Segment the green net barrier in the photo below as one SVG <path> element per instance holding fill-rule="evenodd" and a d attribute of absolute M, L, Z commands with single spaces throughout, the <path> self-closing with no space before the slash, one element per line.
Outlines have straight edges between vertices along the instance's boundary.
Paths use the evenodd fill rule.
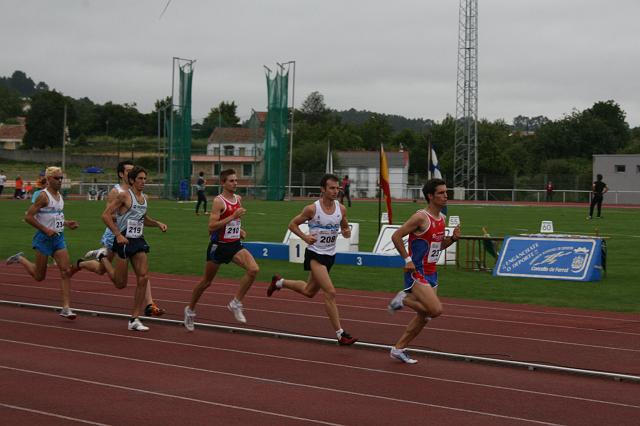
<path fill-rule="evenodd" d="M 288 71 L 285 73 L 279 70 L 273 79 L 267 73 L 268 103 L 268 112 L 265 127 L 264 174 L 262 184 L 266 189 L 266 200 L 283 200 L 286 192 L 286 177 L 288 173 L 288 148 L 287 133 L 288 111 L 287 105 L 288 101 Z"/>
<path fill-rule="evenodd" d="M 179 79 L 179 95 L 178 104 L 173 106 L 170 111 L 170 119 L 165 123 L 169 137 L 165 168 L 164 193 L 165 197 L 171 199 L 189 199 L 191 195 L 191 186 L 190 182 L 191 172 L 191 144 L 192 140 L 191 127 L 192 82 L 193 70 L 191 63 L 180 66 Z"/>

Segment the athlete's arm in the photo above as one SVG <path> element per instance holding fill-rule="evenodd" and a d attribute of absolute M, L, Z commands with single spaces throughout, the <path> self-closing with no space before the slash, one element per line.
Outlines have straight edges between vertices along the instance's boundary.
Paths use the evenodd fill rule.
<path fill-rule="evenodd" d="M 144 225 L 146 226 L 159 227 L 162 232 L 166 232 L 168 228 L 167 225 L 157 220 L 152 218 L 145 214 L 144 219 Z"/>
<path fill-rule="evenodd" d="M 415 271 L 415 266 L 404 246 L 403 239 L 405 236 L 421 228 L 424 221 L 424 216 L 418 213 L 415 213 L 398 229 L 393 233 L 391 239 L 396 249 L 402 258 L 405 259 L 405 264 L 404 269 L 407 271 Z"/>
<path fill-rule="evenodd" d="M 460 229 L 460 225 L 457 225 L 454 229 L 452 235 L 448 237 L 445 238 L 442 249 L 445 249 L 454 243 L 458 240 L 459 240 L 461 234 Z"/>
<path fill-rule="evenodd" d="M 126 205 L 126 192 L 119 192 L 116 196 L 116 198 L 109 202 L 106 207 L 101 216 L 104 223 L 112 232 L 115 236 L 118 243 L 123 244 L 129 243 L 125 236 L 124 237 L 114 221 L 113 216 L 113 212 L 115 212 L 121 207 Z"/>
<path fill-rule="evenodd" d="M 351 235 L 351 230 L 349 226 L 347 217 L 346 216 L 346 208 L 341 203 L 339 206 L 341 210 L 342 218 L 340 225 L 341 225 L 341 232 L 344 238 L 345 238 L 349 239 Z"/>
<path fill-rule="evenodd" d="M 48 228 L 36 220 L 35 216 L 40 210 L 48 205 L 48 198 L 45 192 L 43 190 L 36 199 L 35 203 L 31 204 L 29 208 L 25 214 L 25 222 L 44 233 L 50 237 L 56 234 L 55 230 Z"/>
<path fill-rule="evenodd" d="M 309 245 L 315 244 L 316 240 L 314 236 L 305 234 L 300 230 L 299 225 L 304 223 L 313 218 L 315 214 L 315 208 L 314 204 L 310 204 L 305 207 L 301 213 L 293 218 L 290 222 L 288 227 L 290 231 L 299 237 Z"/>

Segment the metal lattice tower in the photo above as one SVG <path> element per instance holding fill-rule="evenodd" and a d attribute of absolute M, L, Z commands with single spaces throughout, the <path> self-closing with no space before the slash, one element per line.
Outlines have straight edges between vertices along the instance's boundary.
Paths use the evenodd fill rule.
<path fill-rule="evenodd" d="M 460 0 L 459 7 L 458 63 L 457 70 L 457 85 L 454 160 L 454 187 L 463 187 L 468 189 L 468 199 L 477 199 L 478 170 L 477 161 L 478 157 L 477 140 L 478 76 L 478 17 L 477 0 Z"/>

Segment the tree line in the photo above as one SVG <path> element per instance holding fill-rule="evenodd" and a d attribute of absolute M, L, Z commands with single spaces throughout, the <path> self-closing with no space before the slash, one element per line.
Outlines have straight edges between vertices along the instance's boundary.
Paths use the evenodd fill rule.
<path fill-rule="evenodd" d="M 542 116 L 530 117 L 519 115 L 509 124 L 503 120 L 490 121 L 482 118 L 478 123 L 478 169 L 480 174 L 503 176 L 545 174 L 576 174 L 590 172 L 593 154 L 640 154 L 640 128 L 631 129 L 626 121 L 626 114 L 614 100 L 595 102 L 591 107 L 581 111 L 575 110 L 555 121 Z M 323 172 L 325 168 L 327 144 L 330 140 L 333 151 L 354 150 L 378 150 L 382 142 L 387 151 L 404 150 L 409 152 L 409 173 L 423 175 L 427 174 L 427 147 L 430 142 L 438 154 L 441 169 L 446 176 L 453 176 L 455 118 L 448 115 L 440 121 L 428 119 L 409 119 L 401 116 L 354 110 L 338 111 L 327 106 L 321 93 L 316 91 L 309 94 L 295 114 L 293 171 Z M 64 109 L 67 105 L 67 122 L 73 143 L 82 144 L 93 138 L 106 136 L 119 139 L 157 136 L 158 116 L 172 103 L 170 98 L 158 99 L 151 113 L 140 113 L 135 103 L 116 104 L 112 102 L 98 104 L 87 98 L 74 99 L 48 87 L 44 82 L 36 83 L 22 71 L 16 71 L 10 78 L 0 77 L 0 122 L 9 122 L 14 117 L 25 114 L 24 105 L 27 98 L 25 149 L 60 147 Z M 210 110 L 201 123 L 195 123 L 192 128 L 194 138 L 207 138 L 216 127 L 237 127 L 250 125 L 238 118 L 236 102 L 223 101 Z M 339 159 L 334 156 L 334 164 L 339 165 Z"/>

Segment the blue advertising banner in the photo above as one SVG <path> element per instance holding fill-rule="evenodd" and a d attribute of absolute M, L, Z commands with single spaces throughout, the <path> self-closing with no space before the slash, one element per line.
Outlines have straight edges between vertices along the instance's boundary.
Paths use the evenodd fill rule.
<path fill-rule="evenodd" d="M 524 277 L 580 281 L 597 281 L 601 279 L 602 263 L 602 239 L 596 238 L 537 236 L 506 236 L 503 243 L 497 263 L 493 271 L 494 276 Z"/>

